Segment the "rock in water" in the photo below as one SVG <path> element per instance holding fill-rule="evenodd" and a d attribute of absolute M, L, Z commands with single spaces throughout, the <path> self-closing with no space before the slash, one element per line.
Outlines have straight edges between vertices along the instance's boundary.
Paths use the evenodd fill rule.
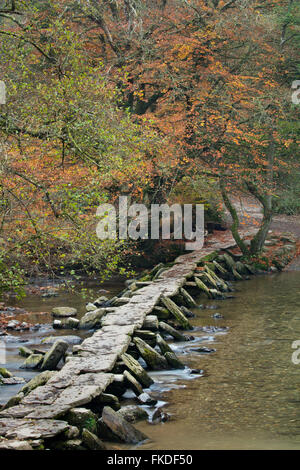
<path fill-rule="evenodd" d="M 100 439 L 93 433 L 86 429 L 85 428 L 82 432 L 82 444 L 90 450 L 107 450 L 107 448 L 101 439 Z"/>
<path fill-rule="evenodd" d="M 55 319 L 53 322 L 53 328 L 56 329 L 77 329 L 80 323 L 81 322 L 77 319 L 73 317 L 68 317 L 68 318 L 61 320 Z"/>
<path fill-rule="evenodd" d="M 196 303 L 194 299 L 192 297 L 184 288 L 180 288 L 180 292 L 184 300 L 188 307 L 196 307 Z"/>
<path fill-rule="evenodd" d="M 21 377 L 12 377 L 8 378 L 3 378 L 2 381 L 3 385 L 16 385 L 25 383 L 25 379 Z"/>
<path fill-rule="evenodd" d="M 234 268 L 235 264 L 235 263 L 232 257 L 226 253 L 223 256 L 223 258 L 228 268 L 231 270 Z"/>
<path fill-rule="evenodd" d="M 122 360 L 126 366 L 130 371 L 135 378 L 145 387 L 149 387 L 153 382 L 153 381 L 147 373 L 142 367 L 137 360 L 136 361 L 133 357 L 126 353 L 124 353 L 121 357 Z"/>
<path fill-rule="evenodd" d="M 102 394 L 92 400 L 91 405 L 91 407 L 101 407 L 101 411 L 105 405 L 109 406 L 117 412 L 120 408 L 120 403 L 118 397 L 112 394 L 104 393 L 100 393 Z"/>
<path fill-rule="evenodd" d="M 162 335 L 157 334 L 156 336 L 157 340 L 157 345 L 160 349 L 162 354 L 164 355 L 167 352 L 173 352 L 171 348 L 168 344 L 161 336 Z"/>
<path fill-rule="evenodd" d="M 164 322 L 159 322 L 159 327 L 161 331 L 171 336 L 177 341 L 188 341 L 188 338 L 180 333 L 176 329 Z"/>
<path fill-rule="evenodd" d="M 236 261 L 235 267 L 236 271 L 241 275 L 246 275 L 248 274 L 248 270 L 244 264 L 242 262 L 238 261 L 237 263 Z"/>
<path fill-rule="evenodd" d="M 44 344 L 54 344 L 59 340 L 63 341 L 71 345 L 76 345 L 81 343 L 83 339 L 78 336 L 74 335 L 68 335 L 66 336 L 51 336 L 44 338 L 41 342 Z"/>
<path fill-rule="evenodd" d="M 101 320 L 106 311 L 106 310 L 102 308 L 98 308 L 97 310 L 91 311 L 85 314 L 80 321 L 79 325 L 79 329 L 93 329 L 101 326 Z"/>
<path fill-rule="evenodd" d="M 149 395 L 148 393 L 144 392 L 142 394 L 138 396 L 138 398 L 139 402 L 143 405 L 150 405 L 148 406 L 155 405 L 157 402 L 157 400 Z"/>
<path fill-rule="evenodd" d="M 27 358 L 28 357 L 32 354 L 33 354 L 33 351 L 28 348 L 25 345 L 24 347 L 20 347 L 19 350 L 19 355 L 20 355 Z"/>
<path fill-rule="evenodd" d="M 124 419 L 129 422 L 132 423 L 139 421 L 148 419 L 148 413 L 142 408 L 138 406 L 134 405 L 128 405 L 123 407 L 116 413 L 119 415 Z"/>
<path fill-rule="evenodd" d="M 69 317 L 76 316 L 77 312 L 77 309 L 69 307 L 56 307 L 52 309 L 52 315 L 55 317 Z"/>
<path fill-rule="evenodd" d="M 31 354 L 20 367 L 20 368 L 25 369 L 34 369 L 39 367 L 39 366 L 42 362 L 44 358 L 44 356 L 40 354 Z"/>
<path fill-rule="evenodd" d="M 168 364 L 166 359 L 154 349 L 145 342 L 140 338 L 136 337 L 135 339 L 134 337 L 134 342 L 136 345 L 142 357 L 145 361 L 151 370 L 159 370 L 166 369 L 168 368 Z"/>
<path fill-rule="evenodd" d="M 88 304 L 87 302 L 86 309 L 88 312 L 90 311 L 93 311 L 97 309 L 97 306 L 90 302 Z"/>
<path fill-rule="evenodd" d="M 53 344 L 53 345 L 43 358 L 43 362 L 41 368 L 43 370 L 54 370 L 59 362 L 62 358 L 66 352 L 68 348 L 68 343 L 64 341 L 60 340 Z"/>
<path fill-rule="evenodd" d="M 124 419 L 116 412 L 109 407 L 104 407 L 102 417 L 103 422 L 109 429 L 116 438 L 122 442 L 135 444 L 147 439 L 147 436 L 142 433 L 135 428 L 128 422 Z"/>
<path fill-rule="evenodd" d="M 26 395 L 38 387 L 46 384 L 51 377 L 55 374 L 55 371 L 44 371 L 37 375 L 26 384 L 21 390 L 21 393 L 22 391 L 24 395 Z"/>
<path fill-rule="evenodd" d="M 177 305 L 169 298 L 167 297 L 163 297 L 162 296 L 161 301 L 165 307 L 169 310 L 176 320 L 183 328 L 188 329 L 192 329 L 192 328 L 188 320 Z"/>
<path fill-rule="evenodd" d="M 127 385 L 137 396 L 144 392 L 143 391 L 142 387 L 136 379 L 126 370 L 125 370 L 123 374 L 124 376 L 125 382 Z"/>
<path fill-rule="evenodd" d="M 184 369 L 185 367 L 183 363 L 178 359 L 174 352 L 166 352 L 165 355 L 164 355 L 170 367 L 171 367 L 174 369 Z"/>
<path fill-rule="evenodd" d="M 135 330 L 134 335 L 134 336 L 138 337 L 142 339 L 148 344 L 153 347 L 157 346 L 156 345 L 156 334 L 147 330 Z"/>
<path fill-rule="evenodd" d="M 75 408 L 70 410 L 69 410 L 65 417 L 65 419 L 70 425 L 75 426 L 81 431 L 85 429 L 89 430 L 90 432 L 97 433 L 97 417 L 91 410 L 84 408 Z"/>
<path fill-rule="evenodd" d="M 0 368 L 0 376 L 2 376 L 4 378 L 11 378 L 13 376 L 12 373 L 5 368 Z"/>
<path fill-rule="evenodd" d="M 157 331 L 158 329 L 158 319 L 156 315 L 147 315 L 145 319 L 143 324 L 142 329 L 146 330 L 150 330 Z"/>

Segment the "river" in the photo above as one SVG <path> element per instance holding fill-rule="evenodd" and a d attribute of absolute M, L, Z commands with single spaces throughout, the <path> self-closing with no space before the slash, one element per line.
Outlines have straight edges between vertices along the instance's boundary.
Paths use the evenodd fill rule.
<path fill-rule="evenodd" d="M 202 376 L 192 376 L 189 371 L 165 373 L 151 373 L 156 381 L 151 391 L 164 404 L 164 408 L 171 417 L 170 421 L 154 425 L 147 422 L 138 423 L 137 427 L 148 435 L 150 439 L 138 447 L 144 449 L 300 449 L 300 395 L 299 378 L 300 366 L 292 363 L 292 342 L 300 339 L 300 272 L 285 273 L 254 277 L 248 281 L 235 283 L 234 298 L 223 301 L 206 301 L 199 297 L 198 303 L 217 308 L 194 308 L 196 316 L 193 320 L 195 341 L 184 343 L 171 344 L 177 354 L 188 367 L 205 370 Z M 50 312 L 54 305 L 76 306 L 83 313 L 85 300 L 73 294 L 61 293 L 58 298 L 40 300 L 37 296 L 30 296 L 16 304 L 32 311 L 30 321 L 45 324 L 37 333 L 23 333 L 16 336 L 29 340 L 25 345 L 39 344 L 41 338 L 54 333 L 49 324 L 50 314 L 39 314 L 40 310 Z M 20 371 L 21 358 L 17 353 L 18 343 L 10 342 L 8 346 L 8 368 L 18 375 L 29 379 L 34 373 Z M 4 403 L 10 396 L 16 393 L 20 386 L 2 386 L 0 390 L 0 403 Z M 112 295 L 121 290 L 122 283 L 105 286 Z M 204 346 L 217 350 L 209 354 L 198 353 L 194 350 Z M 218 312 L 224 317 L 217 319 L 212 317 Z M 57 330 L 55 334 L 67 334 Z"/>
<path fill-rule="evenodd" d="M 194 310 L 197 316 L 193 321 L 194 327 L 213 326 L 222 326 L 229 327 L 227 333 L 208 334 L 202 331 L 194 333 L 200 338 L 211 336 L 200 344 L 217 350 L 211 354 L 188 353 L 180 356 L 190 367 L 204 369 L 204 376 L 195 380 L 179 381 L 184 387 L 170 391 L 161 398 L 168 402 L 164 409 L 173 417 L 169 422 L 152 426 L 145 423 L 139 424 L 138 428 L 146 433 L 151 440 L 143 445 L 143 449 L 300 449 L 300 366 L 292 363 L 292 342 L 300 339 L 300 272 L 288 272 L 269 276 L 258 276 L 246 282 L 236 283 L 235 298 L 224 301 L 210 301 L 205 303 L 217 305 L 218 310 L 200 309 Z M 225 318 L 216 320 L 211 317 L 216 312 L 220 312 Z M 190 349 L 191 344 L 186 344 L 185 349 Z M 204 300 L 199 298 L 199 303 Z"/>

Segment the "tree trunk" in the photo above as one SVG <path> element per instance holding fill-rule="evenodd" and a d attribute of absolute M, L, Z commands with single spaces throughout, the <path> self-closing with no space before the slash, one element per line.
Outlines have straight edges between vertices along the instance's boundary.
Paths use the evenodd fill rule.
<path fill-rule="evenodd" d="M 224 203 L 232 218 L 233 222 L 230 228 L 232 233 L 232 235 L 237 244 L 241 251 L 244 255 L 249 255 L 249 251 L 246 245 L 243 240 L 240 236 L 238 232 L 239 224 L 239 218 L 237 212 L 235 208 L 232 204 L 229 198 L 226 188 L 225 180 L 222 177 L 220 180 L 220 188 Z"/>

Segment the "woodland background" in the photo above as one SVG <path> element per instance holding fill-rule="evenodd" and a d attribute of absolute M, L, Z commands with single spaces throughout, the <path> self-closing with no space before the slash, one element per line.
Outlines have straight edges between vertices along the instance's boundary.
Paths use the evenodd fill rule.
<path fill-rule="evenodd" d="M 2 292 L 13 289 L 20 292 L 28 276 L 96 273 L 104 278 L 115 272 L 125 273 L 150 247 L 133 242 L 101 241 L 96 237 L 96 208 L 103 202 L 115 202 L 119 195 L 129 195 L 134 202 L 153 203 L 205 203 L 207 221 L 222 222 L 224 204 L 233 217 L 232 232 L 245 256 L 255 256 L 261 249 L 274 212 L 296 214 L 300 211 L 299 146 L 299 105 L 292 103 L 292 82 L 300 79 L 300 3 L 295 0 L 127 0 L 28 1 L 0 1 L 0 79 L 6 83 L 7 103 L 0 106 L 0 282 Z M 261 204 L 264 218 L 249 248 L 238 236 L 239 219 L 231 199 L 237 194 L 251 195 Z M 180 246 L 166 247 L 160 244 L 160 257 L 175 255 Z"/>

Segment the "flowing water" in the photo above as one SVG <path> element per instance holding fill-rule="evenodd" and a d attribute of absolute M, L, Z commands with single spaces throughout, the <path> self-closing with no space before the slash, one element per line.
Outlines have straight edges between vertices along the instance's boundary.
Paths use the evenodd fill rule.
<path fill-rule="evenodd" d="M 192 353 L 188 352 L 195 344 L 176 345 L 177 355 L 183 347 L 186 352 L 180 356 L 190 367 L 204 369 L 204 376 L 191 381 L 181 380 L 177 382 L 185 388 L 176 388 L 160 397 L 169 403 L 163 408 L 172 415 L 170 422 L 153 425 L 141 422 L 137 427 L 147 434 L 151 439 L 140 447 L 144 449 L 300 449 L 300 366 L 292 363 L 292 343 L 300 338 L 300 272 L 290 272 L 269 276 L 260 276 L 245 282 L 237 283 L 233 299 L 222 301 L 211 301 L 206 303 L 216 305 L 218 310 L 200 309 L 194 310 L 197 316 L 192 322 L 195 327 L 196 345 L 214 348 L 216 352 L 209 354 Z M 196 329 L 204 326 L 221 327 L 228 327 L 227 332 L 214 332 L 214 328 L 204 328 L 204 332 Z M 218 311 L 225 318 L 217 320 L 211 317 Z"/>
<path fill-rule="evenodd" d="M 49 344 L 41 344 L 41 341 L 48 336 L 56 336 L 75 335 L 83 338 L 91 335 L 91 331 L 79 330 L 58 330 L 52 328 L 53 317 L 51 315 L 52 307 L 63 306 L 75 307 L 78 312 L 76 318 L 80 319 L 86 312 L 85 306 L 87 302 L 95 299 L 102 295 L 104 295 L 110 298 L 119 293 L 124 287 L 124 281 L 117 279 L 103 283 L 100 288 L 98 281 L 85 281 L 85 291 L 82 293 L 79 285 L 77 292 L 61 288 L 58 284 L 53 284 L 53 290 L 57 290 L 57 296 L 49 297 L 41 297 L 41 291 L 34 295 L 28 295 L 23 299 L 19 301 L 12 298 L 7 304 L 11 306 L 16 306 L 24 309 L 31 313 L 13 315 L 10 319 L 15 319 L 21 322 L 28 322 L 31 324 L 40 326 L 36 331 L 16 332 L 13 331 L 7 336 L 0 337 L 0 354 L 5 346 L 5 364 L 2 360 L 0 355 L 0 367 L 5 367 L 15 375 L 13 376 L 22 377 L 27 381 L 34 377 L 37 373 L 36 371 L 19 369 L 25 359 L 19 355 L 19 350 L 20 346 L 25 346 L 31 349 L 36 348 L 46 350 L 50 348 Z M 22 388 L 24 384 L 20 385 L 12 385 L 0 386 L 0 405 L 5 403 Z"/>
<path fill-rule="evenodd" d="M 258 276 L 246 282 L 236 283 L 234 298 L 223 301 L 204 301 L 202 296 L 197 302 L 218 308 L 193 309 L 196 316 L 192 321 L 194 328 L 195 341 L 185 343 L 173 343 L 172 348 L 189 368 L 204 369 L 204 374 L 192 375 L 189 370 L 151 373 L 156 382 L 151 388 L 151 393 L 159 399 L 159 403 L 171 417 L 171 421 L 154 425 L 147 422 L 138 423 L 137 427 L 148 435 L 150 439 L 138 447 L 144 449 L 300 449 L 300 398 L 299 379 L 300 365 L 292 364 L 292 343 L 300 338 L 300 272 L 288 272 L 269 276 Z M 57 298 L 41 300 L 34 295 L 17 304 L 33 311 L 30 321 L 44 324 L 41 330 L 16 335 L 21 339 L 30 341 L 26 345 L 40 342 L 41 337 L 54 334 L 78 334 L 73 332 L 52 331 L 49 314 L 39 314 L 40 310 L 50 312 L 54 305 L 66 305 L 78 307 L 79 314 L 83 314 L 85 301 L 78 296 L 63 293 Z M 22 360 L 17 353 L 18 343 L 10 342 L 7 367 L 17 375 L 29 378 L 34 374 L 19 369 Z M 8 397 L 16 393 L 21 386 L 1 386 L 0 391 L 0 403 L 4 403 Z M 121 282 L 106 286 L 112 295 L 121 290 L 123 286 Z M 216 350 L 208 355 L 194 350 L 203 346 Z M 218 312 L 224 317 L 217 319 L 212 317 Z M 150 416 L 153 409 L 149 408 Z"/>

